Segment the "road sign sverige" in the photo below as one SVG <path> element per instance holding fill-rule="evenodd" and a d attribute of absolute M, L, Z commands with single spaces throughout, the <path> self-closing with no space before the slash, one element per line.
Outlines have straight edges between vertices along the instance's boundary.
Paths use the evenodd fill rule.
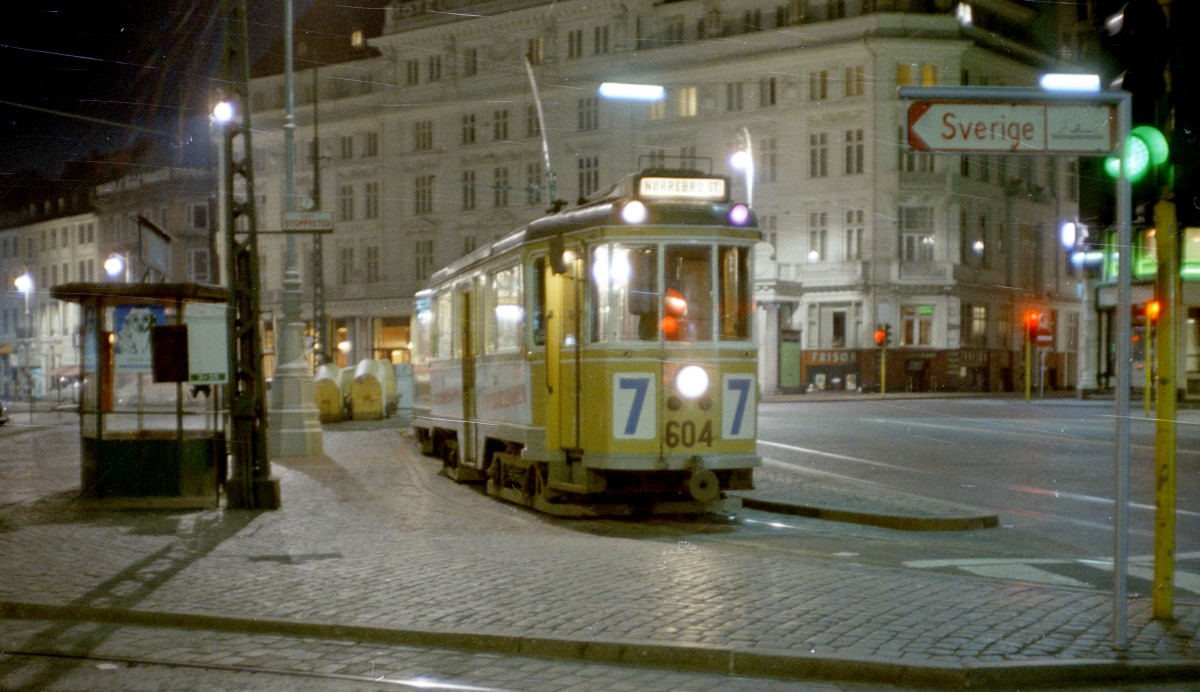
<path fill-rule="evenodd" d="M 287 232 L 315 232 L 320 233 L 333 231 L 333 213 L 326 211 L 284 211 L 282 221 L 282 231 Z"/>
<path fill-rule="evenodd" d="M 907 136 L 909 147 L 919 151 L 1024 153 L 1037 154 L 1101 154 L 1113 151 L 1117 144 L 1116 121 L 1113 107 L 1109 105 L 1082 103 L 965 101 L 961 100 L 919 100 L 909 103 L 907 113 Z"/>

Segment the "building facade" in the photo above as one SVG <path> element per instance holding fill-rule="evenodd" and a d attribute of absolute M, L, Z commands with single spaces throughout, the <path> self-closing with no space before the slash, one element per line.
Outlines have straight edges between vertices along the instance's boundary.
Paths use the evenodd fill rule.
<path fill-rule="evenodd" d="M 392 2 L 370 57 L 296 72 L 297 191 L 334 214 L 335 232 L 321 241 L 325 309 L 343 365 L 368 357 L 406 360 L 411 297 L 439 267 L 543 213 L 553 196 L 574 200 L 649 164 L 695 166 L 733 177 L 736 195 L 752 199 L 765 237 L 756 257 L 763 390 L 874 389 L 886 375 L 888 390 L 1012 390 L 1021 378 L 1022 316 L 1031 309 L 1046 315 L 1045 387 L 1075 387 L 1080 345 L 1080 278 L 1057 243 L 1059 225 L 1078 218 L 1078 162 L 1064 158 L 991 155 L 952 156 L 915 153 L 906 148 L 900 85 L 1030 85 L 1057 61 L 1035 42 L 1042 17 L 1035 3 L 1000 0 L 972 4 L 935 0 L 591 2 L 415 0 Z M 261 228 L 279 222 L 284 206 L 283 75 L 271 74 L 251 80 L 256 188 Z M 283 239 L 263 236 L 264 312 L 279 315 Z M 630 82 L 665 86 L 666 98 L 652 103 L 605 100 L 596 90 L 601 82 Z M 881 374 L 873 336 L 879 323 L 891 326 L 888 371 Z M 752 173 L 732 168 L 729 155 L 749 147 L 755 163 Z M 308 295 L 315 277 L 311 252 L 301 252 L 301 277 Z"/>
<path fill-rule="evenodd" d="M 97 186 L 82 186 L 57 194 L 47 193 L 24 208 L 9 213 L 0 228 L 0 343 L 0 396 L 7 399 L 46 398 L 70 401 L 76 398 L 80 361 L 80 306 L 50 299 L 50 288 L 60 283 L 105 281 L 124 282 L 192 281 L 212 284 L 218 279 L 212 265 L 215 254 L 212 249 L 215 207 L 215 179 L 209 170 L 165 167 L 123 177 Z M 28 276 L 28 292 L 18 289 L 18 277 Z"/>

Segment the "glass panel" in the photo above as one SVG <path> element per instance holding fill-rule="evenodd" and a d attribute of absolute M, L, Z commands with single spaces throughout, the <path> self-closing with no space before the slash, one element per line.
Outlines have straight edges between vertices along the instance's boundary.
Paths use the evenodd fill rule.
<path fill-rule="evenodd" d="M 433 354 L 434 359 L 445 359 L 453 356 L 453 341 L 454 337 L 452 304 L 453 298 L 452 290 L 447 289 L 437 295 L 436 299 L 434 340 L 435 348 Z"/>
<path fill-rule="evenodd" d="M 1181 251 L 1181 274 L 1184 279 L 1193 280 L 1200 280 L 1200 228 L 1190 227 L 1185 229 Z"/>
<path fill-rule="evenodd" d="M 666 291 L 663 298 L 664 312 L 662 330 L 665 338 L 674 341 L 707 341 L 713 339 L 713 325 L 714 305 L 712 247 L 705 245 L 672 245 L 666 247 L 664 253 L 664 284 Z"/>
<path fill-rule="evenodd" d="M 720 317 L 720 339 L 725 340 L 744 340 L 750 338 L 750 330 L 753 299 L 752 275 L 749 248 L 724 246 L 719 249 L 719 272 L 720 292 L 718 309 Z"/>
<path fill-rule="evenodd" d="M 592 339 L 599 342 L 615 341 L 656 340 L 658 319 L 657 298 L 659 294 L 657 278 L 657 248 L 653 245 L 630 245 L 614 243 L 594 247 L 591 251 L 591 283 L 594 309 L 592 313 L 593 324 Z"/>
<path fill-rule="evenodd" d="M 520 290 L 521 280 L 519 267 L 515 266 L 497 271 L 492 276 L 489 291 L 489 305 L 487 345 L 489 351 L 510 350 L 518 348 L 520 343 L 520 328 L 523 323 L 524 313 Z"/>
<path fill-rule="evenodd" d="M 533 261 L 533 287 L 531 291 L 532 309 L 531 307 L 532 321 L 533 343 L 538 346 L 544 346 L 546 341 L 546 323 L 545 319 L 546 307 L 546 287 L 547 257 L 539 256 Z"/>

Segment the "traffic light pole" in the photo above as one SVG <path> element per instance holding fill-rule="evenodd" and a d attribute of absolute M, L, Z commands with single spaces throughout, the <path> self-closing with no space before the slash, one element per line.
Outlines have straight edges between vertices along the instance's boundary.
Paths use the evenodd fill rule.
<path fill-rule="evenodd" d="M 1155 344 L 1158 386 L 1156 403 L 1155 474 L 1155 540 L 1152 602 L 1153 618 L 1173 620 L 1173 604 L 1175 560 L 1176 508 L 1176 413 L 1177 409 L 1176 370 L 1175 307 L 1177 300 L 1178 264 L 1178 225 L 1174 202 L 1163 199 L 1155 205 L 1154 214 L 1158 260 L 1157 291 L 1158 308 Z"/>

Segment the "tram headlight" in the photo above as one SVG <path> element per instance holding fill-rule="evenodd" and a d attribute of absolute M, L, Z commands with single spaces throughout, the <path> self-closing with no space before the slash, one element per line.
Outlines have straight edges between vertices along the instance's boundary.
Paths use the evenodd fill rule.
<path fill-rule="evenodd" d="M 679 370 L 675 377 L 675 389 L 682 396 L 689 399 L 695 399 L 705 394 L 709 386 L 709 378 L 706 372 L 702 367 L 695 365 L 687 365 Z"/>
<path fill-rule="evenodd" d="M 739 226 L 744 226 L 748 224 L 750 220 L 750 210 L 747 205 L 739 203 L 731 206 L 727 214 L 727 218 L 732 225 Z"/>
<path fill-rule="evenodd" d="M 620 211 L 622 220 L 628 224 L 637 225 L 645 222 L 648 215 L 648 210 L 643 202 L 636 200 L 628 202 Z"/>

